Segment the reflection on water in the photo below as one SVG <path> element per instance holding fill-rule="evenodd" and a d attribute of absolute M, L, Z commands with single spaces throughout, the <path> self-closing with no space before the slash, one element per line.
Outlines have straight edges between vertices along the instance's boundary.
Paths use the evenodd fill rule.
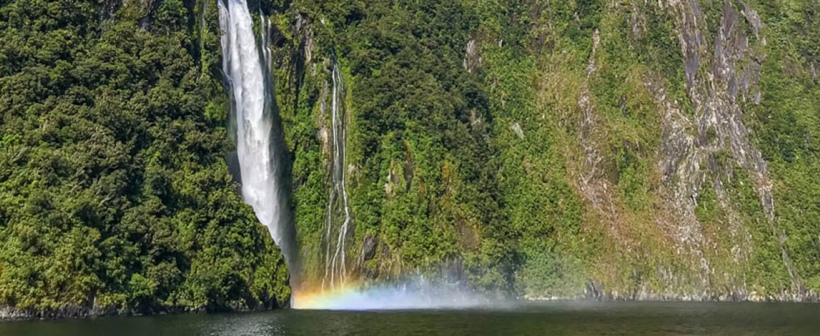
<path fill-rule="evenodd" d="M 121 317 L 84 320 L 7 322 L 0 323 L 0 335 L 38 336 L 53 335 L 79 336 L 94 335 L 134 336 L 139 335 L 179 336 L 266 335 L 533 335 L 558 334 L 587 335 L 592 334 L 656 334 L 679 335 L 704 334 L 816 335 L 820 329 L 820 305 L 810 304 L 699 303 L 601 303 L 556 302 L 543 304 L 522 304 L 504 309 L 383 311 L 310 311 L 288 310 L 261 313 L 206 315 L 185 315 L 150 317 Z"/>

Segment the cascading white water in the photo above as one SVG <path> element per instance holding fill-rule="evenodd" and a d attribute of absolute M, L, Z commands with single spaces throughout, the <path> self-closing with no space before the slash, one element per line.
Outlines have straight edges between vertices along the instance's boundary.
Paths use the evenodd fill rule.
<path fill-rule="evenodd" d="M 325 273 L 325 279 L 329 278 L 331 288 L 336 287 L 336 276 L 341 281 L 340 285 L 344 285 L 346 273 L 346 239 L 351 222 L 351 214 L 345 184 L 345 166 L 346 162 L 345 143 L 345 129 L 341 106 L 341 98 L 344 91 L 344 86 L 338 64 L 334 58 L 331 72 L 332 82 L 331 112 L 332 158 L 332 186 L 327 207 L 325 241 L 326 239 Z M 338 231 L 338 235 L 336 239 L 335 250 L 331 253 L 334 212 L 334 206 L 337 198 L 341 198 L 341 206 L 344 217 L 343 221 Z"/>
<path fill-rule="evenodd" d="M 272 108 L 273 104 L 268 67 L 270 58 L 265 30 L 260 28 L 260 49 L 254 36 L 253 22 L 245 0 L 219 0 L 219 20 L 223 34 L 221 40 L 223 52 L 223 71 L 228 79 L 232 98 L 232 106 L 236 119 L 236 137 L 237 153 L 240 169 L 242 192 L 245 202 L 252 206 L 259 221 L 267 226 L 275 242 L 281 248 L 286 260 L 292 266 L 293 248 L 291 239 L 288 235 L 287 221 L 284 213 L 285 207 L 280 190 L 280 167 L 278 163 L 273 134 Z M 260 13 L 262 26 L 267 27 L 265 17 Z"/>

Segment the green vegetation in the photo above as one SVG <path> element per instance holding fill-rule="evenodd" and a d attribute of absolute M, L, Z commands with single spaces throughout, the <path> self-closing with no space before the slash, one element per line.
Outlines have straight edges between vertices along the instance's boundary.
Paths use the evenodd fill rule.
<path fill-rule="evenodd" d="M 265 229 L 241 200 L 224 159 L 230 145 L 225 127 L 227 112 L 227 97 L 221 86 L 219 36 L 216 3 L 211 1 L 198 3 L 169 0 L 153 3 L 129 2 L 117 10 L 84 1 L 19 0 L 3 2 L 0 8 L 0 203 L 0 305 L 24 309 L 57 311 L 65 307 L 143 312 L 185 309 L 214 309 L 271 307 L 288 298 L 287 274 L 281 257 Z"/>
<path fill-rule="evenodd" d="M 820 5 L 810 0 L 689 1 L 515 0 L 360 1 L 251 0 L 251 12 L 269 16 L 276 99 L 289 151 L 293 206 L 304 282 L 318 285 L 324 276 L 332 146 L 329 142 L 332 61 L 338 62 L 344 82 L 345 172 L 354 225 L 345 243 L 350 276 L 370 280 L 388 280 L 417 272 L 459 277 L 481 291 L 520 297 L 577 296 L 590 287 L 616 297 L 781 298 L 820 291 L 820 166 Z M 224 160 L 230 149 L 227 94 L 222 87 L 218 18 L 214 1 L 155 0 L 144 3 L 14 0 L 0 6 L 0 236 L 0 305 L 39 309 L 95 305 L 147 311 L 186 307 L 266 306 L 289 296 L 282 259 L 239 195 Z M 766 201 L 771 181 L 772 214 Z M 758 151 L 766 164 L 756 165 Z"/>
<path fill-rule="evenodd" d="M 325 221 L 329 179 L 326 169 L 333 148 L 318 135 L 328 123 L 330 60 L 338 58 L 345 80 L 347 179 L 356 231 L 347 238 L 348 255 L 357 256 L 348 269 L 367 279 L 385 279 L 422 270 L 458 269 L 478 289 L 530 297 L 582 294 L 586 283 L 600 283 L 608 293 L 628 298 L 639 295 L 714 297 L 737 294 L 767 297 L 796 292 L 781 254 L 780 231 L 786 233 L 786 248 L 808 290 L 817 290 L 817 257 L 820 240 L 813 236 L 819 188 L 807 173 L 818 166 L 815 138 L 818 118 L 816 33 L 798 36 L 797 31 L 817 31 L 817 6 L 804 1 L 789 1 L 781 4 L 701 1 L 697 10 L 682 4 L 591 1 L 337 1 L 332 3 L 305 0 L 269 7 L 282 42 L 273 48 L 278 55 L 277 88 L 288 144 L 294 159 L 294 203 L 307 282 L 320 282 L 324 271 Z M 762 151 L 773 184 L 775 217 L 769 221 L 763 208 L 756 174 L 729 146 L 733 136 L 713 126 L 698 130 L 699 119 L 707 110 L 705 97 L 723 95 L 733 83 L 708 87 L 716 61 L 714 48 L 723 22 L 734 12 L 738 21 L 736 30 L 749 42 L 730 63 L 739 77 L 750 68 L 750 83 L 737 99 L 752 147 Z M 698 15 L 701 49 L 681 50 L 682 39 L 696 38 L 682 32 L 686 15 Z M 669 135 L 676 122 L 704 156 L 688 156 L 694 149 L 681 149 Z M 675 172 L 686 160 L 698 162 L 699 172 Z M 753 73 L 755 61 L 763 64 L 759 77 Z M 676 194 L 692 187 L 696 195 Z M 663 162 L 671 162 L 673 170 L 663 171 Z M 288 18 L 299 17 L 299 29 Z M 760 104 L 753 103 L 759 90 Z"/>
<path fill-rule="evenodd" d="M 799 275 L 808 289 L 817 290 L 820 284 L 820 238 L 817 234 L 820 230 L 820 180 L 814 176 L 820 169 L 820 80 L 818 73 L 820 61 L 820 4 L 812 1 L 788 1 L 779 5 L 760 2 L 761 16 L 766 19 L 767 57 L 761 72 L 761 103 L 757 105 L 747 104 L 750 113 L 744 118 L 756 132 L 756 142 L 769 166 L 772 175 L 778 228 L 788 235 L 787 247 Z M 766 265 L 780 250 L 764 249 L 757 257 L 758 269 L 771 269 Z M 760 277 L 770 277 L 764 273 Z"/>

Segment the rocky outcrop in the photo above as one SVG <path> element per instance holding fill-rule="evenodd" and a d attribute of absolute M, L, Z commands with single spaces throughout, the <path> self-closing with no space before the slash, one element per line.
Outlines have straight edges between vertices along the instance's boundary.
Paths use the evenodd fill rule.
<path fill-rule="evenodd" d="M 738 219 L 723 185 L 725 179 L 731 179 L 734 164 L 745 170 L 752 178 L 774 238 L 781 247 L 782 260 L 789 272 L 795 293 L 804 292 L 800 279 L 791 263 L 785 243 L 785 233 L 778 230 L 774 212 L 774 202 L 771 190 L 772 183 L 760 151 L 751 144 L 748 130 L 743 121 L 742 101 L 760 102 L 760 93 L 756 86 L 760 76 L 761 62 L 765 61 L 765 55 L 750 46 L 749 38 L 740 26 L 742 18 L 729 1 L 725 2 L 716 36 L 711 36 L 714 43 L 710 48 L 706 41 L 706 21 L 696 0 L 671 0 L 665 4 L 674 15 L 686 76 L 686 86 L 694 112 L 689 115 L 682 113 L 676 103 L 669 99 L 657 82 L 650 79 L 646 83 L 662 108 L 664 133 L 661 148 L 664 158 L 660 163 L 664 184 L 673 189 L 674 210 L 680 220 L 678 238 L 680 242 L 696 251 L 702 250 L 706 242 L 695 214 L 699 192 L 705 183 L 711 183 L 727 213 L 734 244 L 732 248 L 736 263 L 746 261 L 750 252 L 750 234 Z M 744 4 L 743 15 L 755 34 L 759 34 L 762 24 L 755 10 Z M 733 160 L 727 164 L 718 162 L 717 156 L 728 153 Z M 704 258 L 703 271 L 708 273 L 710 267 Z M 764 37 L 759 43 L 766 44 Z"/>
<path fill-rule="evenodd" d="M 467 42 L 466 49 L 463 62 L 465 70 L 468 72 L 472 72 L 482 65 L 483 59 L 480 54 L 478 49 L 478 45 L 476 40 L 472 39 Z"/>
<path fill-rule="evenodd" d="M 588 296 L 614 299 L 795 301 L 812 300 L 791 258 L 786 230 L 779 227 L 771 172 L 747 124 L 749 110 L 762 102 L 761 72 L 767 60 L 767 29 L 757 10 L 746 3 L 727 1 L 707 4 L 696 0 L 667 0 L 654 2 L 629 1 L 630 9 L 610 16 L 619 25 L 605 25 L 588 31 L 589 55 L 581 76 L 549 68 L 575 66 L 580 68 L 580 64 L 548 64 L 548 79 L 572 88 L 549 93 L 576 97 L 575 106 L 567 107 L 558 124 L 559 128 L 569 125 L 575 142 L 571 144 L 568 172 L 576 190 L 584 200 L 589 222 L 593 222 L 616 247 L 592 271 L 601 277 L 587 285 Z M 640 125 L 659 128 L 656 138 L 643 143 L 656 143 L 657 147 L 639 149 L 638 155 L 653 160 L 650 176 L 642 176 L 641 185 L 652 193 L 648 202 L 651 214 L 627 205 L 627 198 L 632 197 L 619 182 L 624 168 L 619 161 L 637 146 L 618 133 L 623 119 L 608 110 L 613 104 L 611 91 L 621 93 L 620 111 L 628 121 L 626 104 L 641 92 L 602 87 L 601 82 L 618 76 L 617 67 L 627 68 L 631 65 L 613 64 L 612 60 L 624 61 L 617 48 L 655 52 L 654 47 L 676 45 L 679 49 L 652 55 L 664 57 L 670 65 L 635 65 L 625 72 L 627 76 L 636 74 L 647 93 L 657 119 Z M 749 267 L 759 260 L 763 246 L 777 246 L 779 260 L 784 270 L 779 279 L 790 278 L 791 288 L 765 288 L 749 276 Z M 622 271 L 605 269 L 619 263 L 633 267 L 631 276 Z M 704 206 L 716 207 L 716 217 L 704 218 Z M 548 114 L 561 99 L 549 97 Z M 760 210 L 749 208 L 749 197 L 756 198 Z M 674 37 L 676 43 L 660 43 L 664 36 Z M 652 226 L 637 226 L 635 221 L 654 221 Z M 627 41 L 612 41 L 612 37 L 630 36 Z M 553 55 L 551 62 L 563 62 L 561 56 Z M 612 31 L 628 26 L 628 32 Z M 663 61 L 650 58 L 649 63 Z"/>

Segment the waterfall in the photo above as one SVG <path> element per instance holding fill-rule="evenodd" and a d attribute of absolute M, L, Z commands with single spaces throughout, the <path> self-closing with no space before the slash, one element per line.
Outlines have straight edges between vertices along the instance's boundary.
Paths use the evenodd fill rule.
<path fill-rule="evenodd" d="M 351 216 L 345 184 L 345 168 L 346 164 L 345 141 L 345 130 L 344 115 L 341 106 L 343 99 L 344 85 L 335 56 L 332 65 L 331 129 L 332 145 L 331 188 L 326 212 L 325 235 L 326 246 L 325 257 L 325 274 L 322 286 L 326 286 L 324 281 L 329 279 L 331 289 L 336 287 L 337 276 L 343 286 L 347 272 L 346 267 L 346 239 L 351 222 Z M 335 248 L 332 249 L 333 242 L 334 214 L 337 210 L 340 206 L 344 217 L 337 234 Z"/>
<path fill-rule="evenodd" d="M 272 77 L 269 69 L 271 56 L 268 44 L 267 33 L 269 23 L 260 11 L 261 26 L 259 39 L 260 47 L 254 35 L 253 22 L 245 0 L 218 0 L 220 26 L 222 30 L 223 70 L 227 79 L 232 99 L 232 111 L 235 116 L 237 155 L 241 180 L 241 190 L 244 201 L 252 207 L 259 221 L 267 227 L 275 242 L 281 249 L 286 261 L 294 274 L 295 241 L 292 228 L 286 214 L 287 208 L 286 193 L 283 189 L 281 156 L 282 146 L 276 142 L 281 140 L 281 126 L 275 122 L 275 105 L 271 89 Z"/>

